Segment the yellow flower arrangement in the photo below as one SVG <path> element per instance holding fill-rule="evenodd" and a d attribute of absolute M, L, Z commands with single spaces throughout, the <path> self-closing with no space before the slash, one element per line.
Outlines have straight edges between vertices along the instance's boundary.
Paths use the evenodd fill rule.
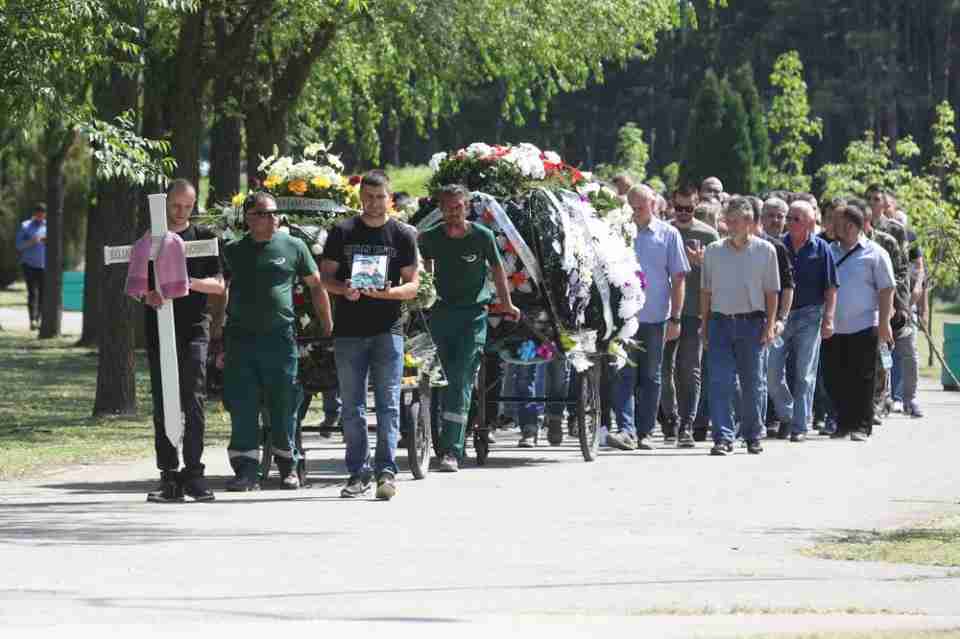
<path fill-rule="evenodd" d="M 263 183 L 264 188 L 268 189 L 272 189 L 279 185 L 283 181 L 281 177 L 277 175 L 271 174 L 265 179 Z"/>
<path fill-rule="evenodd" d="M 323 175 L 316 175 L 311 181 L 311 185 L 319 189 L 325 189 L 330 187 L 332 183 L 329 178 Z"/>
<path fill-rule="evenodd" d="M 242 193 L 238 193 L 232 197 L 231 202 L 232 205 L 237 208 L 241 207 L 243 203 L 246 195 Z"/>
<path fill-rule="evenodd" d="M 303 180 L 293 180 L 288 183 L 288 188 L 290 192 L 295 194 L 299 196 L 303 196 L 307 192 L 308 188 L 308 184 Z"/>

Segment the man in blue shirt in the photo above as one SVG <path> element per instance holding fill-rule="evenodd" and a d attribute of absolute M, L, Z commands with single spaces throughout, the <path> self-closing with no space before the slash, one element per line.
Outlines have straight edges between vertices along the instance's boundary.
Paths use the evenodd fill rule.
<path fill-rule="evenodd" d="M 680 232 L 673 226 L 657 218 L 653 213 L 656 196 L 648 186 L 632 187 L 627 199 L 634 212 L 633 219 L 638 231 L 634 246 L 638 261 L 646 278 L 646 303 L 638 315 L 639 328 L 635 336 L 639 349 L 631 352 L 632 366 L 624 366 L 618 373 L 612 389 L 612 404 L 619 432 L 610 433 L 607 441 L 611 446 L 624 450 L 652 450 L 648 438 L 654 426 L 660 401 L 662 360 L 665 342 L 679 338 L 681 326 L 681 314 L 684 304 L 685 278 L 690 269 Z"/>
<path fill-rule="evenodd" d="M 784 425 L 790 424 L 790 442 L 801 442 L 805 440 L 808 420 L 811 416 L 821 338 L 832 337 L 838 284 L 834 257 L 827 242 L 813 234 L 816 213 L 808 202 L 797 200 L 790 206 L 787 218 L 789 231 L 784 237 L 784 243 L 792 262 L 794 281 L 793 303 L 787 317 L 781 312 L 777 320 L 777 330 L 782 331 L 781 342 L 770 347 L 768 366 L 768 388 L 779 419 Z M 787 382 L 786 365 L 792 358 L 794 385 L 792 394 Z"/>
<path fill-rule="evenodd" d="M 837 431 L 830 437 L 841 438 L 848 436 L 854 441 L 867 441 L 872 430 L 874 413 L 873 393 L 876 374 L 876 361 L 878 344 L 893 344 L 891 324 L 894 290 L 896 283 L 890 256 L 881 246 L 864 235 L 864 214 L 857 206 L 847 204 L 834 212 L 834 233 L 838 240 L 831 246 L 836 262 L 838 278 L 843 285 L 838 289 L 833 337 L 824 341 L 824 367 L 826 387 L 837 413 Z"/>
<path fill-rule="evenodd" d="M 40 307 L 43 294 L 43 284 L 45 265 L 45 254 L 47 229 L 46 220 L 46 204 L 41 202 L 35 205 L 33 214 L 30 219 L 23 222 L 16 236 L 15 244 L 23 271 L 28 293 L 28 312 L 31 331 L 40 327 Z"/>

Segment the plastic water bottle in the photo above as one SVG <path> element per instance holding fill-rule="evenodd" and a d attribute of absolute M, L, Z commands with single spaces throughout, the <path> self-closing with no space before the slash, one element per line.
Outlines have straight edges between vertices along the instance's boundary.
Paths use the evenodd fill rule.
<path fill-rule="evenodd" d="M 882 365 L 885 370 L 890 370 L 893 365 L 893 360 L 891 351 L 887 343 L 882 343 L 879 348 L 881 360 Z"/>

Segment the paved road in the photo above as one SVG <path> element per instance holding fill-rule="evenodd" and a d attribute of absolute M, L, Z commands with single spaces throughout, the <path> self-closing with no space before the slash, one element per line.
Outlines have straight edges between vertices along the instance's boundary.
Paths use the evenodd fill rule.
<path fill-rule="evenodd" d="M 23 306 L 11 307 L 0 307 L 0 327 L 6 330 L 25 331 L 29 331 L 29 319 L 25 303 Z M 61 327 L 63 335 L 80 335 L 82 331 L 82 320 L 83 314 L 79 312 L 64 311 L 63 314 Z"/>
<path fill-rule="evenodd" d="M 926 387 L 920 395 L 930 417 L 920 421 L 892 417 L 870 444 L 817 440 L 800 445 L 772 441 L 764 455 L 709 458 L 706 449 L 603 454 L 596 463 L 586 464 L 573 444 L 524 452 L 502 437 L 485 469 L 468 466 L 458 475 L 431 474 L 426 481 L 403 480 L 392 503 L 340 500 L 336 491 L 343 478 L 342 448 L 335 440 L 311 441 L 310 468 L 314 488 L 293 493 L 268 489 L 253 495 L 218 494 L 217 503 L 156 506 L 143 501 L 156 473 L 148 461 L 76 468 L 31 481 L 0 483 L 0 627 L 16 627 L 18 636 L 55 636 L 69 626 L 109 627 L 131 636 L 205 634 L 212 629 L 239 635 L 368 630 L 425 636 L 517 635 L 546 628 L 558 637 L 647 632 L 657 636 L 728 636 L 763 631 L 905 627 L 960 627 L 960 573 L 940 568 L 826 561 L 804 557 L 797 552 L 823 536 L 902 525 L 959 510 L 960 396 Z M 889 611 L 924 615 L 723 616 L 677 617 L 674 612 L 848 610 L 865 613 Z M 207 451 L 209 470 L 220 487 L 228 469 L 223 449 Z"/>

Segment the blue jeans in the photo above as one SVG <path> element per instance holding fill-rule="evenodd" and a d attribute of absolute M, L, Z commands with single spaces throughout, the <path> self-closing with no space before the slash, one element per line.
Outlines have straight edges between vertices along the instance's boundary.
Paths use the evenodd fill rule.
<path fill-rule="evenodd" d="M 620 431 L 640 438 L 649 436 L 654 427 L 660 400 L 665 329 L 665 322 L 659 323 L 641 323 L 635 337 L 642 350 L 633 350 L 629 353 L 632 365 L 625 365 L 617 374 L 613 384 L 611 401 L 616 421 Z"/>
<path fill-rule="evenodd" d="M 565 407 L 569 410 L 570 415 L 575 415 L 576 407 L 576 401 L 568 402 L 565 406 L 561 401 L 565 399 L 570 399 L 570 389 L 572 377 L 572 368 L 566 359 L 556 357 L 543 366 L 544 376 L 545 396 L 554 401 L 546 405 L 545 414 L 549 417 L 562 418 Z"/>
<path fill-rule="evenodd" d="M 504 363 L 501 391 L 501 397 L 533 397 L 537 395 L 538 365 L 525 365 Z M 501 414 L 513 417 L 524 432 L 535 433 L 537 429 L 537 418 L 542 409 L 541 405 L 535 402 L 509 401 L 503 401 L 500 407 Z"/>
<path fill-rule="evenodd" d="M 708 340 L 710 415 L 714 442 L 731 442 L 735 441 L 736 432 L 730 409 L 736 395 L 736 382 L 739 375 L 742 398 L 740 424 L 742 437 L 749 442 L 759 440 L 762 428 L 763 376 L 763 349 L 761 339 L 766 322 L 765 318 L 727 318 L 714 315 L 709 319 Z"/>
<path fill-rule="evenodd" d="M 343 408 L 342 414 L 346 454 L 346 467 L 351 478 L 371 476 L 370 456 L 366 415 L 367 383 L 368 371 L 372 376 L 377 422 L 377 440 L 373 471 L 377 477 L 385 473 L 396 475 L 399 471 L 395 460 L 399 429 L 400 386 L 403 366 L 404 340 L 402 336 L 385 333 L 370 337 L 339 337 L 334 339 L 334 345 L 340 392 Z"/>
<path fill-rule="evenodd" d="M 323 410 L 324 416 L 331 419 L 336 418 L 340 415 L 342 404 L 339 394 L 337 390 L 331 390 L 322 392 Z"/>
<path fill-rule="evenodd" d="M 812 413 L 813 399 L 815 390 L 821 340 L 820 330 L 823 313 L 823 305 L 812 305 L 791 311 L 782 338 L 784 344 L 780 347 L 770 346 L 768 377 L 769 392 L 781 422 L 792 424 L 791 432 L 795 434 L 806 433 Z M 792 356 L 794 388 L 792 394 L 787 382 L 787 358 Z"/>

